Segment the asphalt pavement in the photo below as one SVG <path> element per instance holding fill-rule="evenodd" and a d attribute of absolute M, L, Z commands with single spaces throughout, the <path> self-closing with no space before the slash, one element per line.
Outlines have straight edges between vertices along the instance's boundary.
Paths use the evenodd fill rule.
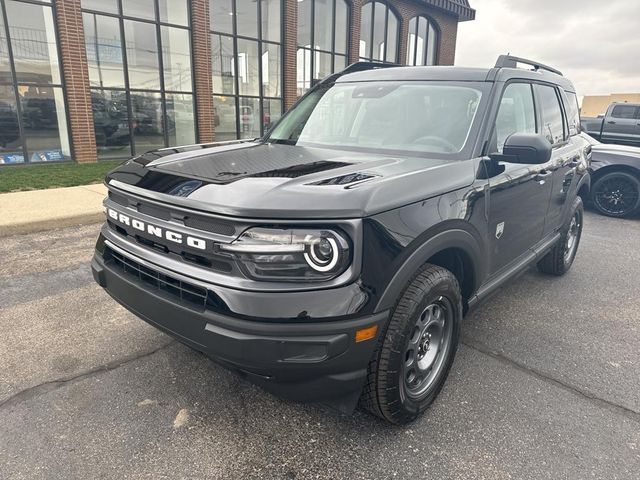
<path fill-rule="evenodd" d="M 3 238 L 0 260 L 0 478 L 176 478 L 267 479 L 502 478 L 638 479 L 640 462 L 640 219 L 615 220 L 588 213 L 582 242 L 572 270 L 563 278 L 549 278 L 532 269 L 495 295 L 465 320 L 463 343 L 441 395 L 424 417 L 408 427 L 391 427 L 362 411 L 346 417 L 323 407 L 282 401 L 245 381 L 127 313 L 93 282 L 88 266 L 99 227 L 94 225 Z"/>

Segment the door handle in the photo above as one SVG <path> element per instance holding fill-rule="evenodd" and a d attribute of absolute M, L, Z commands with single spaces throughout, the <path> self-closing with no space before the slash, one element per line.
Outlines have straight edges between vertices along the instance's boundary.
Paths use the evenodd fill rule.
<path fill-rule="evenodd" d="M 606 123 L 611 124 L 616 124 L 616 121 L 609 121 Z"/>
<path fill-rule="evenodd" d="M 541 185 L 545 183 L 546 179 L 552 175 L 552 171 L 542 170 L 533 177 L 535 181 L 540 183 Z"/>

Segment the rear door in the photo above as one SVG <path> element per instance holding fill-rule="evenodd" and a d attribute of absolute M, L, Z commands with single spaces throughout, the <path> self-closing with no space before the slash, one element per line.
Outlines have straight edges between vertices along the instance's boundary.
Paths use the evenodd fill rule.
<path fill-rule="evenodd" d="M 604 120 L 602 139 L 602 143 L 640 144 L 640 130 L 638 114 L 639 107 L 635 105 L 619 104 L 612 107 L 610 112 Z"/>
<path fill-rule="evenodd" d="M 552 182 L 552 174 L 547 164 L 537 165 L 527 165 L 508 163 L 501 163 L 497 172 L 489 178 L 489 242 L 491 246 L 490 273 L 495 274 L 527 252 L 542 239 L 550 199 Z M 532 84 L 518 81 L 507 84 L 503 91 L 488 151 L 502 153 L 504 142 L 512 133 L 540 133 L 540 121 L 537 117 Z"/>
<path fill-rule="evenodd" d="M 546 169 L 553 174 L 549 181 L 552 186 L 551 198 L 545 219 L 544 236 L 551 234 L 559 228 L 563 222 L 567 201 L 571 198 L 569 194 L 572 188 L 575 177 L 575 170 L 582 160 L 583 150 L 582 142 L 573 138 L 577 133 L 577 112 L 572 108 L 563 108 L 570 106 L 566 93 L 560 91 L 557 87 L 543 84 L 535 84 L 535 90 L 536 98 L 541 117 L 542 133 L 553 146 L 551 160 Z"/>

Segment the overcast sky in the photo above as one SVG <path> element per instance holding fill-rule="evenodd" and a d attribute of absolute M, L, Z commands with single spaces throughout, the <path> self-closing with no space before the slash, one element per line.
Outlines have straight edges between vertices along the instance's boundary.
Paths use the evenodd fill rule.
<path fill-rule="evenodd" d="M 476 21 L 459 23 L 456 64 L 462 66 L 493 66 L 498 55 L 509 52 L 513 55 L 533 59 L 557 68 L 573 81 L 580 95 L 640 92 L 640 0 L 470 0 L 471 6 L 476 9 Z"/>

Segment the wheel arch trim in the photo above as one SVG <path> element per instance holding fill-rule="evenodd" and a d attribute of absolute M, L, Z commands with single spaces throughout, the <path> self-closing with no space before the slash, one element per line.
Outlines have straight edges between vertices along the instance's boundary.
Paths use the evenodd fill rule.
<path fill-rule="evenodd" d="M 459 249 L 467 255 L 473 266 L 473 292 L 476 292 L 484 277 L 485 267 L 481 245 L 473 234 L 460 228 L 455 228 L 438 233 L 430 237 L 425 241 L 416 246 L 399 267 L 385 287 L 375 308 L 375 312 L 387 310 L 393 307 L 402 291 L 419 268 L 423 265 L 432 257 L 440 252 L 450 249 Z"/>

